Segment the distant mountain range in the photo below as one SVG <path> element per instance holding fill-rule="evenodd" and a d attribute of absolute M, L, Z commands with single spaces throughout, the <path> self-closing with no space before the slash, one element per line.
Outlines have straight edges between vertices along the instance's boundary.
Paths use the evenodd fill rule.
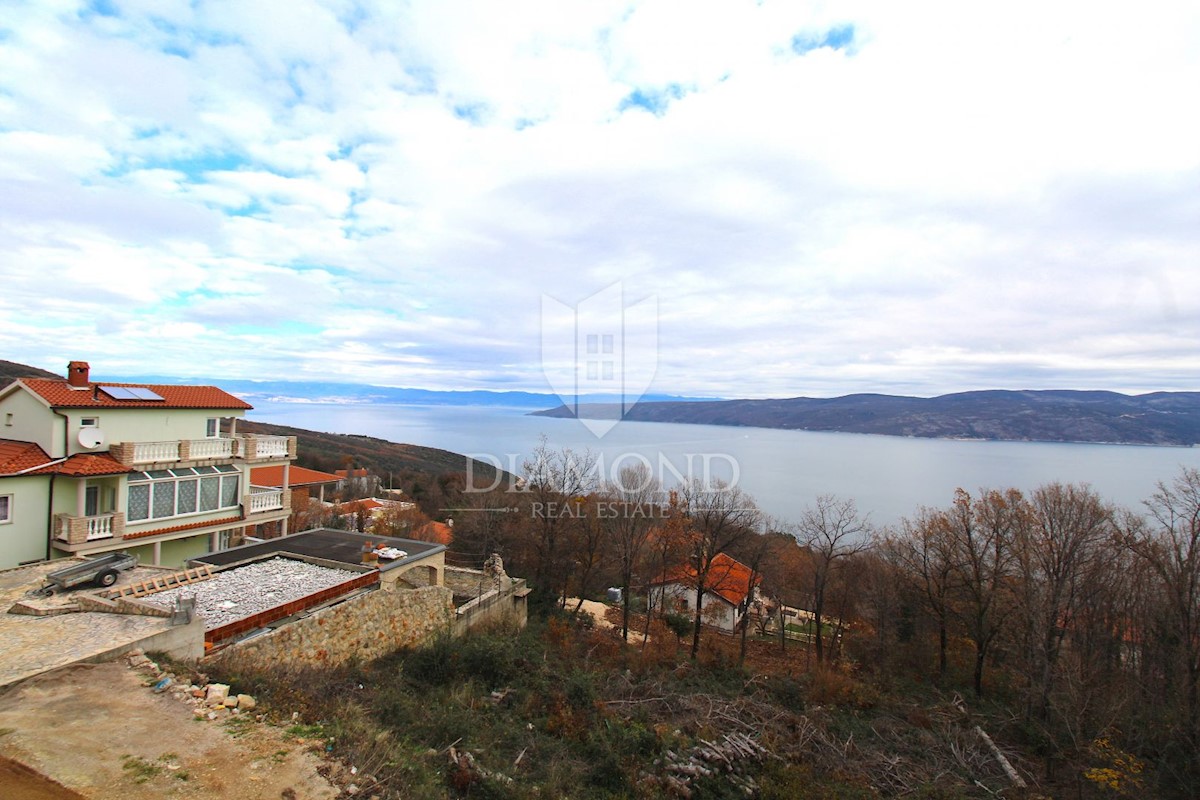
<path fill-rule="evenodd" d="M 184 379 L 159 376 L 112 378 L 119 381 L 167 384 L 198 383 L 213 384 L 254 404 L 255 400 L 278 402 L 312 402 L 418 405 L 482 406 L 536 409 L 561 401 L 557 395 L 550 393 L 479 390 L 443 391 L 351 383 L 285 381 L 263 381 L 219 378 L 203 379 Z M 582 395 L 581 400 L 594 403 L 606 403 L 619 401 L 618 395 Z M 676 395 L 647 395 L 653 401 L 691 403 L 693 399 Z"/>
<path fill-rule="evenodd" d="M 872 394 L 858 394 L 826 399 L 800 397 L 787 399 L 680 402 L 640 402 L 625 416 L 626 420 L 880 434 L 915 437 L 989 440 L 1184 445 L 1200 443 L 1200 392 L 1158 392 L 1133 396 L 1104 391 L 1015 391 L 995 390 L 966 392 L 926 398 Z M 614 419 L 616 407 L 611 404 L 580 404 L 578 417 Z M 541 417 L 576 417 L 570 408 L 561 406 L 533 413 Z"/>
<path fill-rule="evenodd" d="M 156 375 L 123 376 L 113 375 L 94 375 L 92 379 L 117 383 L 139 383 L 173 385 L 186 384 L 215 385 L 250 402 L 261 401 L 311 403 L 340 403 L 424 405 L 482 406 L 538 409 L 560 401 L 554 393 L 479 390 L 445 391 L 383 386 L 357 383 L 228 379 L 223 377 L 182 378 Z M 59 374 L 15 362 L 0 360 L 0 388 L 17 377 L 64 377 L 65 373 Z M 690 402 L 694 399 L 671 394 L 645 395 L 648 400 L 667 402 Z M 617 402 L 620 396 L 595 394 L 580 396 L 582 402 L 600 403 Z M 699 400 L 710 400 L 714 398 L 695 398 Z"/>

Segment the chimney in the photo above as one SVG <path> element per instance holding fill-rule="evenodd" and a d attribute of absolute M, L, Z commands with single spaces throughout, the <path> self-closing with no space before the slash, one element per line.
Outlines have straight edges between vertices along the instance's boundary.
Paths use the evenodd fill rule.
<path fill-rule="evenodd" d="M 71 361 L 68 366 L 67 382 L 73 388 L 80 389 L 84 389 L 88 388 L 89 382 L 89 373 L 90 367 L 87 362 L 79 361 Z"/>

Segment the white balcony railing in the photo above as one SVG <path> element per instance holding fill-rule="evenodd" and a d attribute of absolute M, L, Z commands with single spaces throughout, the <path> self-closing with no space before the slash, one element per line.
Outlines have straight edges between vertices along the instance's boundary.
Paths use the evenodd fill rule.
<path fill-rule="evenodd" d="M 291 437 L 269 437 L 265 435 L 252 434 L 247 437 L 240 437 L 241 441 L 240 454 L 242 458 L 254 459 L 263 458 L 287 458 Z"/>
<path fill-rule="evenodd" d="M 230 438 L 210 438 L 206 439 L 194 440 L 189 441 L 189 460 L 226 459 L 232 458 L 235 454 L 235 440 Z"/>
<path fill-rule="evenodd" d="M 251 514 L 283 509 L 283 499 L 283 490 L 264 487 L 252 487 L 248 503 L 247 513 Z"/>
<path fill-rule="evenodd" d="M 86 537 L 87 541 L 111 538 L 115 535 L 113 526 L 114 514 L 99 515 L 86 518 L 87 528 L 87 533 Z"/>
<path fill-rule="evenodd" d="M 107 514 L 79 517 L 62 514 L 57 515 L 55 535 L 56 540 L 75 545 L 100 540 L 123 536 L 125 519 L 124 514 L 119 511 Z"/>
<path fill-rule="evenodd" d="M 209 460 L 226 460 L 235 457 L 238 451 L 238 441 L 231 438 L 206 438 L 202 439 L 132 443 L 132 464 L 166 463 L 176 461 Z"/>
<path fill-rule="evenodd" d="M 178 461 L 180 457 L 180 441 L 144 442 L 135 442 L 133 448 L 133 463 L 139 464 Z"/>

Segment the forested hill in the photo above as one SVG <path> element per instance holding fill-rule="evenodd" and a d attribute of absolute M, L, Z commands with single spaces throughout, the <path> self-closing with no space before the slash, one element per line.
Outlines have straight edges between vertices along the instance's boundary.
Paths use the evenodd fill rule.
<path fill-rule="evenodd" d="M 915 437 L 1026 441 L 1191 445 L 1200 442 L 1200 392 L 1158 392 L 1134 396 L 1104 391 L 1017 391 L 996 390 L 966 392 L 926 398 L 872 394 L 858 394 L 826 399 L 800 397 L 787 399 L 639 403 L 625 416 L 628 420 L 882 434 Z M 614 406 L 582 403 L 578 416 L 586 418 L 614 418 Z M 535 412 L 542 417 L 575 417 L 566 406 Z"/>
<path fill-rule="evenodd" d="M 14 380 L 25 377 L 60 378 L 64 376 L 23 364 L 0 359 L 0 388 L 6 386 Z"/>
<path fill-rule="evenodd" d="M 402 444 L 364 435 L 327 433 L 242 419 L 237 422 L 238 432 L 297 437 L 298 452 L 297 463 L 302 466 L 331 472 L 348 466 L 365 467 L 379 475 L 417 473 L 430 477 L 466 472 L 471 461 L 470 472 L 476 479 L 491 483 L 497 475 L 494 465 L 467 458 L 463 455 L 440 449 L 410 444 Z"/>

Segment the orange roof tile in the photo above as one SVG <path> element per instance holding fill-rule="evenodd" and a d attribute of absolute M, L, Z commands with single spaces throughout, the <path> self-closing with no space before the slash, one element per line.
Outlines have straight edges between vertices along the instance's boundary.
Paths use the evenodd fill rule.
<path fill-rule="evenodd" d="M 706 591 L 714 592 L 732 605 L 740 605 L 750 593 L 752 572 L 750 568 L 724 553 L 720 553 L 714 558 L 706 580 Z M 695 588 L 697 581 L 696 568 L 689 564 L 667 571 L 655 581 L 655 585 L 679 583 Z M 755 586 L 759 581 L 755 579 Z"/>
<path fill-rule="evenodd" d="M 342 513 L 353 513 L 359 511 L 374 511 L 388 507 L 390 503 L 373 498 L 362 499 L 349 501 L 341 504 Z"/>
<path fill-rule="evenodd" d="M 253 406 L 215 386 L 190 386 L 92 382 L 87 389 L 74 389 L 63 379 L 22 378 L 19 382 L 53 407 L 66 408 L 182 408 L 205 409 L 231 409 L 250 410 Z M 162 397 L 164 401 L 115 400 L 102 391 L 104 386 L 148 388 Z"/>
<path fill-rule="evenodd" d="M 289 488 L 334 482 L 340 479 L 337 475 L 292 465 L 291 464 L 288 475 Z M 251 468 L 251 483 L 257 486 L 278 487 L 282 486 L 284 469 L 282 465 Z"/>
<path fill-rule="evenodd" d="M 0 439 L 0 474 L 14 474 L 46 464 L 52 460 L 39 445 L 34 443 Z"/>
<path fill-rule="evenodd" d="M 126 466 L 110 456 L 105 454 L 76 454 L 59 463 L 37 470 L 34 474 L 58 474 L 70 477 L 80 477 L 110 475 L 129 473 L 137 470 Z"/>
<path fill-rule="evenodd" d="M 220 525 L 231 525 L 245 521 L 241 515 L 222 519 L 204 521 L 132 533 L 126 533 L 122 538 L 126 540 L 149 537 L 188 530 Z"/>
<path fill-rule="evenodd" d="M 414 532 L 414 538 L 424 541 L 436 542 L 447 546 L 451 544 L 453 537 L 453 528 L 445 523 L 435 521 L 431 521 L 419 527 Z"/>

